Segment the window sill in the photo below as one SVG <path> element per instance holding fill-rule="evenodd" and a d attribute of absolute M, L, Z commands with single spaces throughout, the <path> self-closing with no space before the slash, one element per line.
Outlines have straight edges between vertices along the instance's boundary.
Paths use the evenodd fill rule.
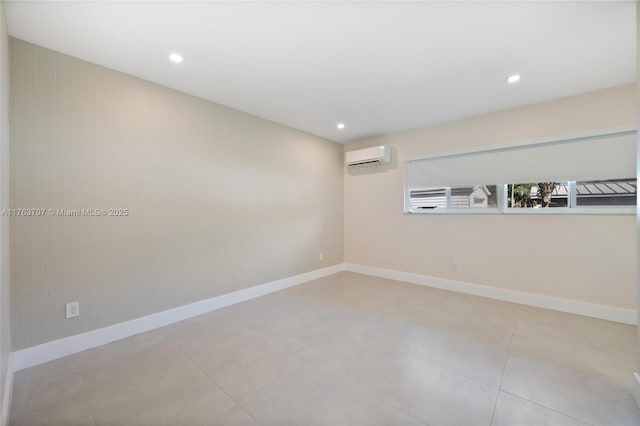
<path fill-rule="evenodd" d="M 405 211 L 404 214 L 411 215 L 440 215 L 445 214 L 466 215 L 489 214 L 540 215 L 636 215 L 636 207 L 621 207 L 601 208 L 595 207 L 593 208 L 537 208 L 509 209 L 502 210 L 498 209 L 426 209 L 423 211 Z"/>
<path fill-rule="evenodd" d="M 415 210 L 405 211 L 404 214 L 427 215 L 455 214 L 460 214 L 464 215 L 469 214 L 475 215 L 480 214 L 502 214 L 503 212 L 499 209 L 471 209 L 473 208 L 465 209 L 446 209 L 442 208 L 440 209 L 431 209 Z"/>
<path fill-rule="evenodd" d="M 535 215 L 542 214 L 548 215 L 551 214 L 557 214 L 564 215 L 568 214 L 585 215 L 636 215 L 636 206 L 632 207 L 611 207 L 607 208 L 599 207 L 565 208 L 539 208 L 505 209 L 504 214 L 533 214 Z"/>

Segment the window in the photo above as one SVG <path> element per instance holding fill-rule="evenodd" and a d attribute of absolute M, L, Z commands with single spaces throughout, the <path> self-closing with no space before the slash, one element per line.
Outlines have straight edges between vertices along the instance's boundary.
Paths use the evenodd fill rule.
<path fill-rule="evenodd" d="M 427 188 L 411 189 L 409 192 L 409 211 L 415 211 L 441 209 L 477 209 L 498 208 L 498 185 L 476 185 L 474 186 L 467 186 L 432 188 Z"/>
<path fill-rule="evenodd" d="M 451 189 L 451 197 L 450 208 L 497 208 L 497 185 L 477 185 L 475 186 L 465 186 L 455 187 Z"/>
<path fill-rule="evenodd" d="M 410 195 L 410 209 L 413 210 L 426 209 L 447 208 L 447 188 L 427 188 L 425 189 L 421 189 L 411 190 Z"/>
<path fill-rule="evenodd" d="M 636 177 L 636 130 L 630 126 L 591 132 L 488 146 L 478 150 L 441 153 L 405 160 L 405 211 L 412 213 L 536 213 L 557 213 L 633 214 L 637 198 Z M 483 183 L 479 185 L 469 185 L 470 181 Z"/>
<path fill-rule="evenodd" d="M 507 208 L 565 208 L 569 206 L 569 182 L 538 182 L 536 183 L 520 183 L 507 185 Z"/>
<path fill-rule="evenodd" d="M 580 207 L 627 206 L 635 206 L 637 197 L 637 183 L 636 179 L 630 179 L 614 180 L 578 181 L 575 185 L 575 205 Z"/>
<path fill-rule="evenodd" d="M 634 213 L 637 196 L 637 184 L 635 178 L 611 179 L 576 181 L 535 182 L 498 185 L 483 185 L 410 189 L 408 213 L 425 213 L 437 211 L 439 213 L 473 213 L 477 212 L 494 213 L 515 213 L 553 211 L 560 213 Z"/>

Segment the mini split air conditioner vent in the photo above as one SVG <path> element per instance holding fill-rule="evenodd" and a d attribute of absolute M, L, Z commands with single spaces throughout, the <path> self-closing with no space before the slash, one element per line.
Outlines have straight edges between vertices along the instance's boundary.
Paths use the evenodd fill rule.
<path fill-rule="evenodd" d="M 383 146 L 379 146 L 357 150 L 346 152 L 346 166 L 351 167 L 367 165 L 391 163 L 391 147 L 387 145 Z"/>

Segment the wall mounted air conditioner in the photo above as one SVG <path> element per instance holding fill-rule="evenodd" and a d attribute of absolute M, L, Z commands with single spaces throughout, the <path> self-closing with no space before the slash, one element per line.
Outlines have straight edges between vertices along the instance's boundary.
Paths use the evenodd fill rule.
<path fill-rule="evenodd" d="M 365 165 L 391 163 L 391 147 L 387 145 L 379 146 L 346 152 L 346 166 L 351 167 Z"/>

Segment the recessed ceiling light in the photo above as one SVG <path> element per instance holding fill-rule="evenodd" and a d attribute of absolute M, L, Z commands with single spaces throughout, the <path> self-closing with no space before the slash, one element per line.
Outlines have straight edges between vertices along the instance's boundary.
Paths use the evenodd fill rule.
<path fill-rule="evenodd" d="M 172 53 L 169 55 L 169 59 L 173 62 L 177 64 L 181 63 L 183 61 L 183 57 L 180 55 L 176 53 Z"/>
<path fill-rule="evenodd" d="M 337 129 L 342 130 L 345 128 L 345 124 L 341 122 L 342 123 L 338 123 L 337 125 Z"/>
<path fill-rule="evenodd" d="M 512 84 L 517 82 L 520 81 L 521 77 L 519 74 L 514 74 L 516 75 L 512 75 L 507 78 L 508 83 Z"/>

